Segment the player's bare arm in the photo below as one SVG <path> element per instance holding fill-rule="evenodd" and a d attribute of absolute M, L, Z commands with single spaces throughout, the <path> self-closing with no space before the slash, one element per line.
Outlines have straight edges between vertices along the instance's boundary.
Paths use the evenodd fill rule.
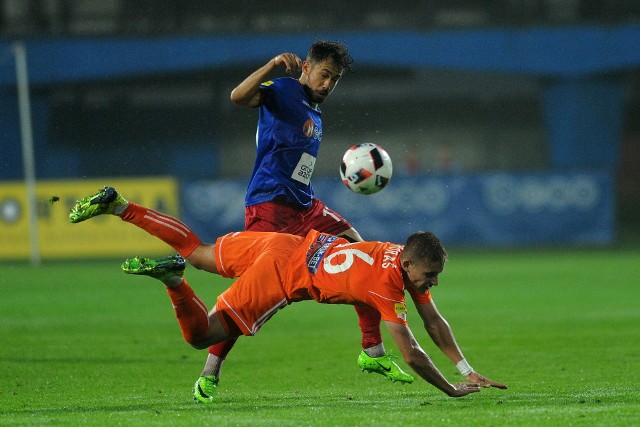
<path fill-rule="evenodd" d="M 260 101 L 260 95 L 259 90 L 260 84 L 267 80 L 270 74 L 277 68 L 281 66 L 284 67 L 287 74 L 302 69 L 302 61 L 297 55 L 290 53 L 282 53 L 273 58 L 263 66 L 258 69 L 251 74 L 236 87 L 232 91 L 230 97 L 231 101 L 237 105 L 253 108 L 259 105 Z"/>
<path fill-rule="evenodd" d="M 423 320 L 425 328 L 432 340 L 445 355 L 455 364 L 463 360 L 464 356 L 457 343 L 449 324 L 439 312 L 433 301 L 426 304 L 416 304 L 417 310 Z M 506 385 L 489 379 L 474 371 L 465 376 L 468 382 L 479 385 L 483 387 L 494 387 L 502 389 L 507 389 Z"/>
<path fill-rule="evenodd" d="M 387 327 L 395 341 L 407 364 L 419 375 L 428 382 L 451 397 L 461 397 L 471 393 L 480 391 L 480 386 L 476 384 L 465 382 L 453 384 L 446 379 L 432 362 L 429 357 L 419 345 L 415 339 L 410 329 L 405 325 L 389 321 L 385 321 Z"/>
<path fill-rule="evenodd" d="M 416 308 L 423 321 L 425 329 L 433 341 L 444 354 L 455 364 L 459 362 L 464 357 L 454 337 L 449 324 L 439 312 L 433 301 L 425 304 L 416 304 Z"/>

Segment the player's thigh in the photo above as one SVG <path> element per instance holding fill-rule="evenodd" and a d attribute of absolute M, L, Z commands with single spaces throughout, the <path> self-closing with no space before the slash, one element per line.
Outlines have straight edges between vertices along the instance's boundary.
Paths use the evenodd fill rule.
<path fill-rule="evenodd" d="M 257 258 L 255 263 L 243 273 L 241 277 L 219 296 L 216 306 L 216 310 L 221 312 L 235 323 L 244 335 L 254 335 L 266 321 L 272 317 L 277 311 L 287 305 L 288 301 L 281 282 L 286 273 L 289 255 L 281 252 L 277 254 L 267 251 Z"/>
<path fill-rule="evenodd" d="M 245 230 L 249 231 L 268 232 L 286 232 L 292 234 L 298 234 L 291 228 L 301 222 L 301 211 L 288 206 L 273 202 L 267 202 L 259 204 L 245 207 Z"/>
<path fill-rule="evenodd" d="M 315 230 L 334 235 L 340 235 L 348 230 L 353 228 L 351 224 L 341 215 L 327 206 L 320 199 L 314 199 L 311 207 L 303 213 L 303 220 L 300 226 L 300 230 L 301 234 L 305 234 L 312 229 Z"/>

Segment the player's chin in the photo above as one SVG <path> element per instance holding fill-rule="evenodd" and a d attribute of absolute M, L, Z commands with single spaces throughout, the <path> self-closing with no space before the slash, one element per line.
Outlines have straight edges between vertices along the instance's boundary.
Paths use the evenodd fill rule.
<path fill-rule="evenodd" d="M 316 93 L 315 92 L 313 101 L 316 103 L 321 103 L 327 98 L 328 94 L 325 95 L 325 94 Z"/>
<path fill-rule="evenodd" d="M 431 286 L 429 285 L 420 285 L 422 286 L 418 286 L 418 291 L 423 294 L 424 294 L 429 290 Z"/>

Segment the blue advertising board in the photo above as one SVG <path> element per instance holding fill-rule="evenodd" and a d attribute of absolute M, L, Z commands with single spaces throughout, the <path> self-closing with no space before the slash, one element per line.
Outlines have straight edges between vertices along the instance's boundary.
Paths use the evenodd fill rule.
<path fill-rule="evenodd" d="M 368 196 L 352 193 L 337 179 L 319 179 L 313 182 L 316 196 L 349 220 L 365 239 L 400 242 L 417 229 L 434 231 L 447 244 L 474 245 L 607 244 L 614 240 L 614 194 L 613 177 L 607 172 L 571 173 L 535 173 L 491 173 L 478 175 L 394 177 L 386 188 L 379 193 Z M 230 231 L 242 230 L 244 226 L 244 211 L 243 202 L 246 183 L 242 181 L 223 180 L 184 184 L 181 192 L 183 217 L 206 241 Z"/>

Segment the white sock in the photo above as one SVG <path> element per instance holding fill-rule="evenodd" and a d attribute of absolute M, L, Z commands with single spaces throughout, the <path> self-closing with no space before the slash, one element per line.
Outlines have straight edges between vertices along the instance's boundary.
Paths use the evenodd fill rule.
<path fill-rule="evenodd" d="M 208 357 L 204 368 L 200 376 L 205 376 L 214 375 L 219 378 L 220 374 L 221 367 L 224 360 L 212 354 L 208 354 Z"/>
<path fill-rule="evenodd" d="M 112 213 L 112 215 L 115 215 L 121 217 L 122 215 L 129 205 L 128 202 L 127 204 L 115 207 Z"/>
<path fill-rule="evenodd" d="M 380 343 L 380 344 L 364 349 L 365 352 L 368 356 L 373 357 L 380 357 L 385 355 L 386 353 L 383 343 Z"/>

